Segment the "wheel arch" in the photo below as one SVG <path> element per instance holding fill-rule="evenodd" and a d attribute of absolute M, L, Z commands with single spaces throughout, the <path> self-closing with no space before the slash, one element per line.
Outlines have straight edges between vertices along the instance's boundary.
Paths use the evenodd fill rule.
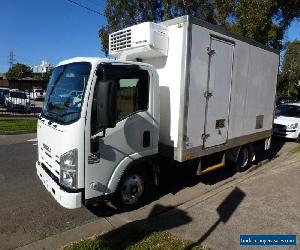
<path fill-rule="evenodd" d="M 118 164 L 110 178 L 107 186 L 107 190 L 106 193 L 113 193 L 116 191 L 120 181 L 122 177 L 128 170 L 143 164 L 144 165 L 145 163 L 149 166 L 148 169 L 150 168 L 153 157 L 151 156 L 141 156 L 137 153 L 131 155 L 126 157 Z"/>
<path fill-rule="evenodd" d="M 255 159 L 255 151 L 253 143 L 247 143 L 227 150 L 225 154 L 226 161 L 227 160 L 228 160 L 232 162 L 236 162 L 238 158 L 240 151 L 243 147 L 247 147 L 249 151 L 249 157 L 250 161 L 254 161 Z"/>

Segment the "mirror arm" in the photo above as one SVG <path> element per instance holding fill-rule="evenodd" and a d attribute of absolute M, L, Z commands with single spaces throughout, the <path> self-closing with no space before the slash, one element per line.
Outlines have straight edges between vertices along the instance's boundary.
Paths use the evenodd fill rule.
<path fill-rule="evenodd" d="M 102 135 L 99 135 L 99 138 L 104 138 L 106 134 L 106 128 L 103 128 L 102 133 Z"/>
<path fill-rule="evenodd" d="M 106 129 L 103 129 L 102 131 L 102 135 L 100 135 L 101 130 L 96 134 L 92 136 L 91 135 L 90 143 L 91 153 L 97 153 L 99 150 L 100 139 L 104 138 L 106 133 Z"/>
<path fill-rule="evenodd" d="M 96 134 L 91 136 L 91 140 L 93 140 L 97 138 L 104 138 L 106 134 L 106 129 L 104 128 L 102 129 L 97 132 L 96 133 Z M 103 132 L 102 133 L 102 134 L 99 133 Z"/>
<path fill-rule="evenodd" d="M 91 153 L 97 153 L 99 150 L 99 138 L 100 140 L 99 136 L 92 136 L 90 140 L 90 149 Z"/>

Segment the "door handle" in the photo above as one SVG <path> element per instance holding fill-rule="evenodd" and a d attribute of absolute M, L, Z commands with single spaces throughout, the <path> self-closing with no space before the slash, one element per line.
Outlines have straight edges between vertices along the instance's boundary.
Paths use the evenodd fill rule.
<path fill-rule="evenodd" d="M 144 131 L 143 134 L 143 147 L 145 148 L 150 146 L 150 131 Z"/>

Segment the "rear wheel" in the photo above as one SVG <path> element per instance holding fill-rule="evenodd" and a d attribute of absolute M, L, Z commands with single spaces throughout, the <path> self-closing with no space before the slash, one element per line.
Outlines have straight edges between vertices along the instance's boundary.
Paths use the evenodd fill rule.
<path fill-rule="evenodd" d="M 121 179 L 116 192 L 112 201 L 113 204 L 120 209 L 129 210 L 135 209 L 143 204 L 145 200 L 149 190 L 149 181 L 147 178 L 147 174 L 145 170 L 136 167 L 131 169 L 127 171 Z"/>
<path fill-rule="evenodd" d="M 239 152 L 239 154 L 236 163 L 236 169 L 238 172 L 242 172 L 246 170 L 248 166 L 249 162 L 250 154 L 249 147 L 245 146 L 242 146 Z"/>

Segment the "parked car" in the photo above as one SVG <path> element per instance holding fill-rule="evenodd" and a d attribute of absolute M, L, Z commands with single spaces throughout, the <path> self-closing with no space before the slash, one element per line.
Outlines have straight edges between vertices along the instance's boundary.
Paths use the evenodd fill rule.
<path fill-rule="evenodd" d="M 30 105 L 30 99 L 26 96 L 25 92 L 17 91 L 10 91 L 8 95 L 6 96 L 5 100 L 5 104 L 7 108 L 9 111 L 14 110 L 22 110 L 28 112 L 32 111 L 31 110 Z"/>
<path fill-rule="evenodd" d="M 0 105 L 5 105 L 5 98 L 9 93 L 9 88 L 0 88 Z"/>
<path fill-rule="evenodd" d="M 297 99 L 295 97 L 289 96 L 280 96 L 282 97 L 278 97 L 276 101 L 276 105 L 278 105 L 286 103 L 293 103 L 297 102 Z"/>
<path fill-rule="evenodd" d="M 42 89 L 33 89 L 30 93 L 30 99 L 35 100 L 43 100 L 45 96 L 45 91 Z"/>
<path fill-rule="evenodd" d="M 296 139 L 300 144 L 300 103 L 285 103 L 287 104 L 282 104 L 276 107 L 275 114 L 275 116 L 273 128 L 273 134 L 274 136 L 283 137 L 291 139 Z"/>

